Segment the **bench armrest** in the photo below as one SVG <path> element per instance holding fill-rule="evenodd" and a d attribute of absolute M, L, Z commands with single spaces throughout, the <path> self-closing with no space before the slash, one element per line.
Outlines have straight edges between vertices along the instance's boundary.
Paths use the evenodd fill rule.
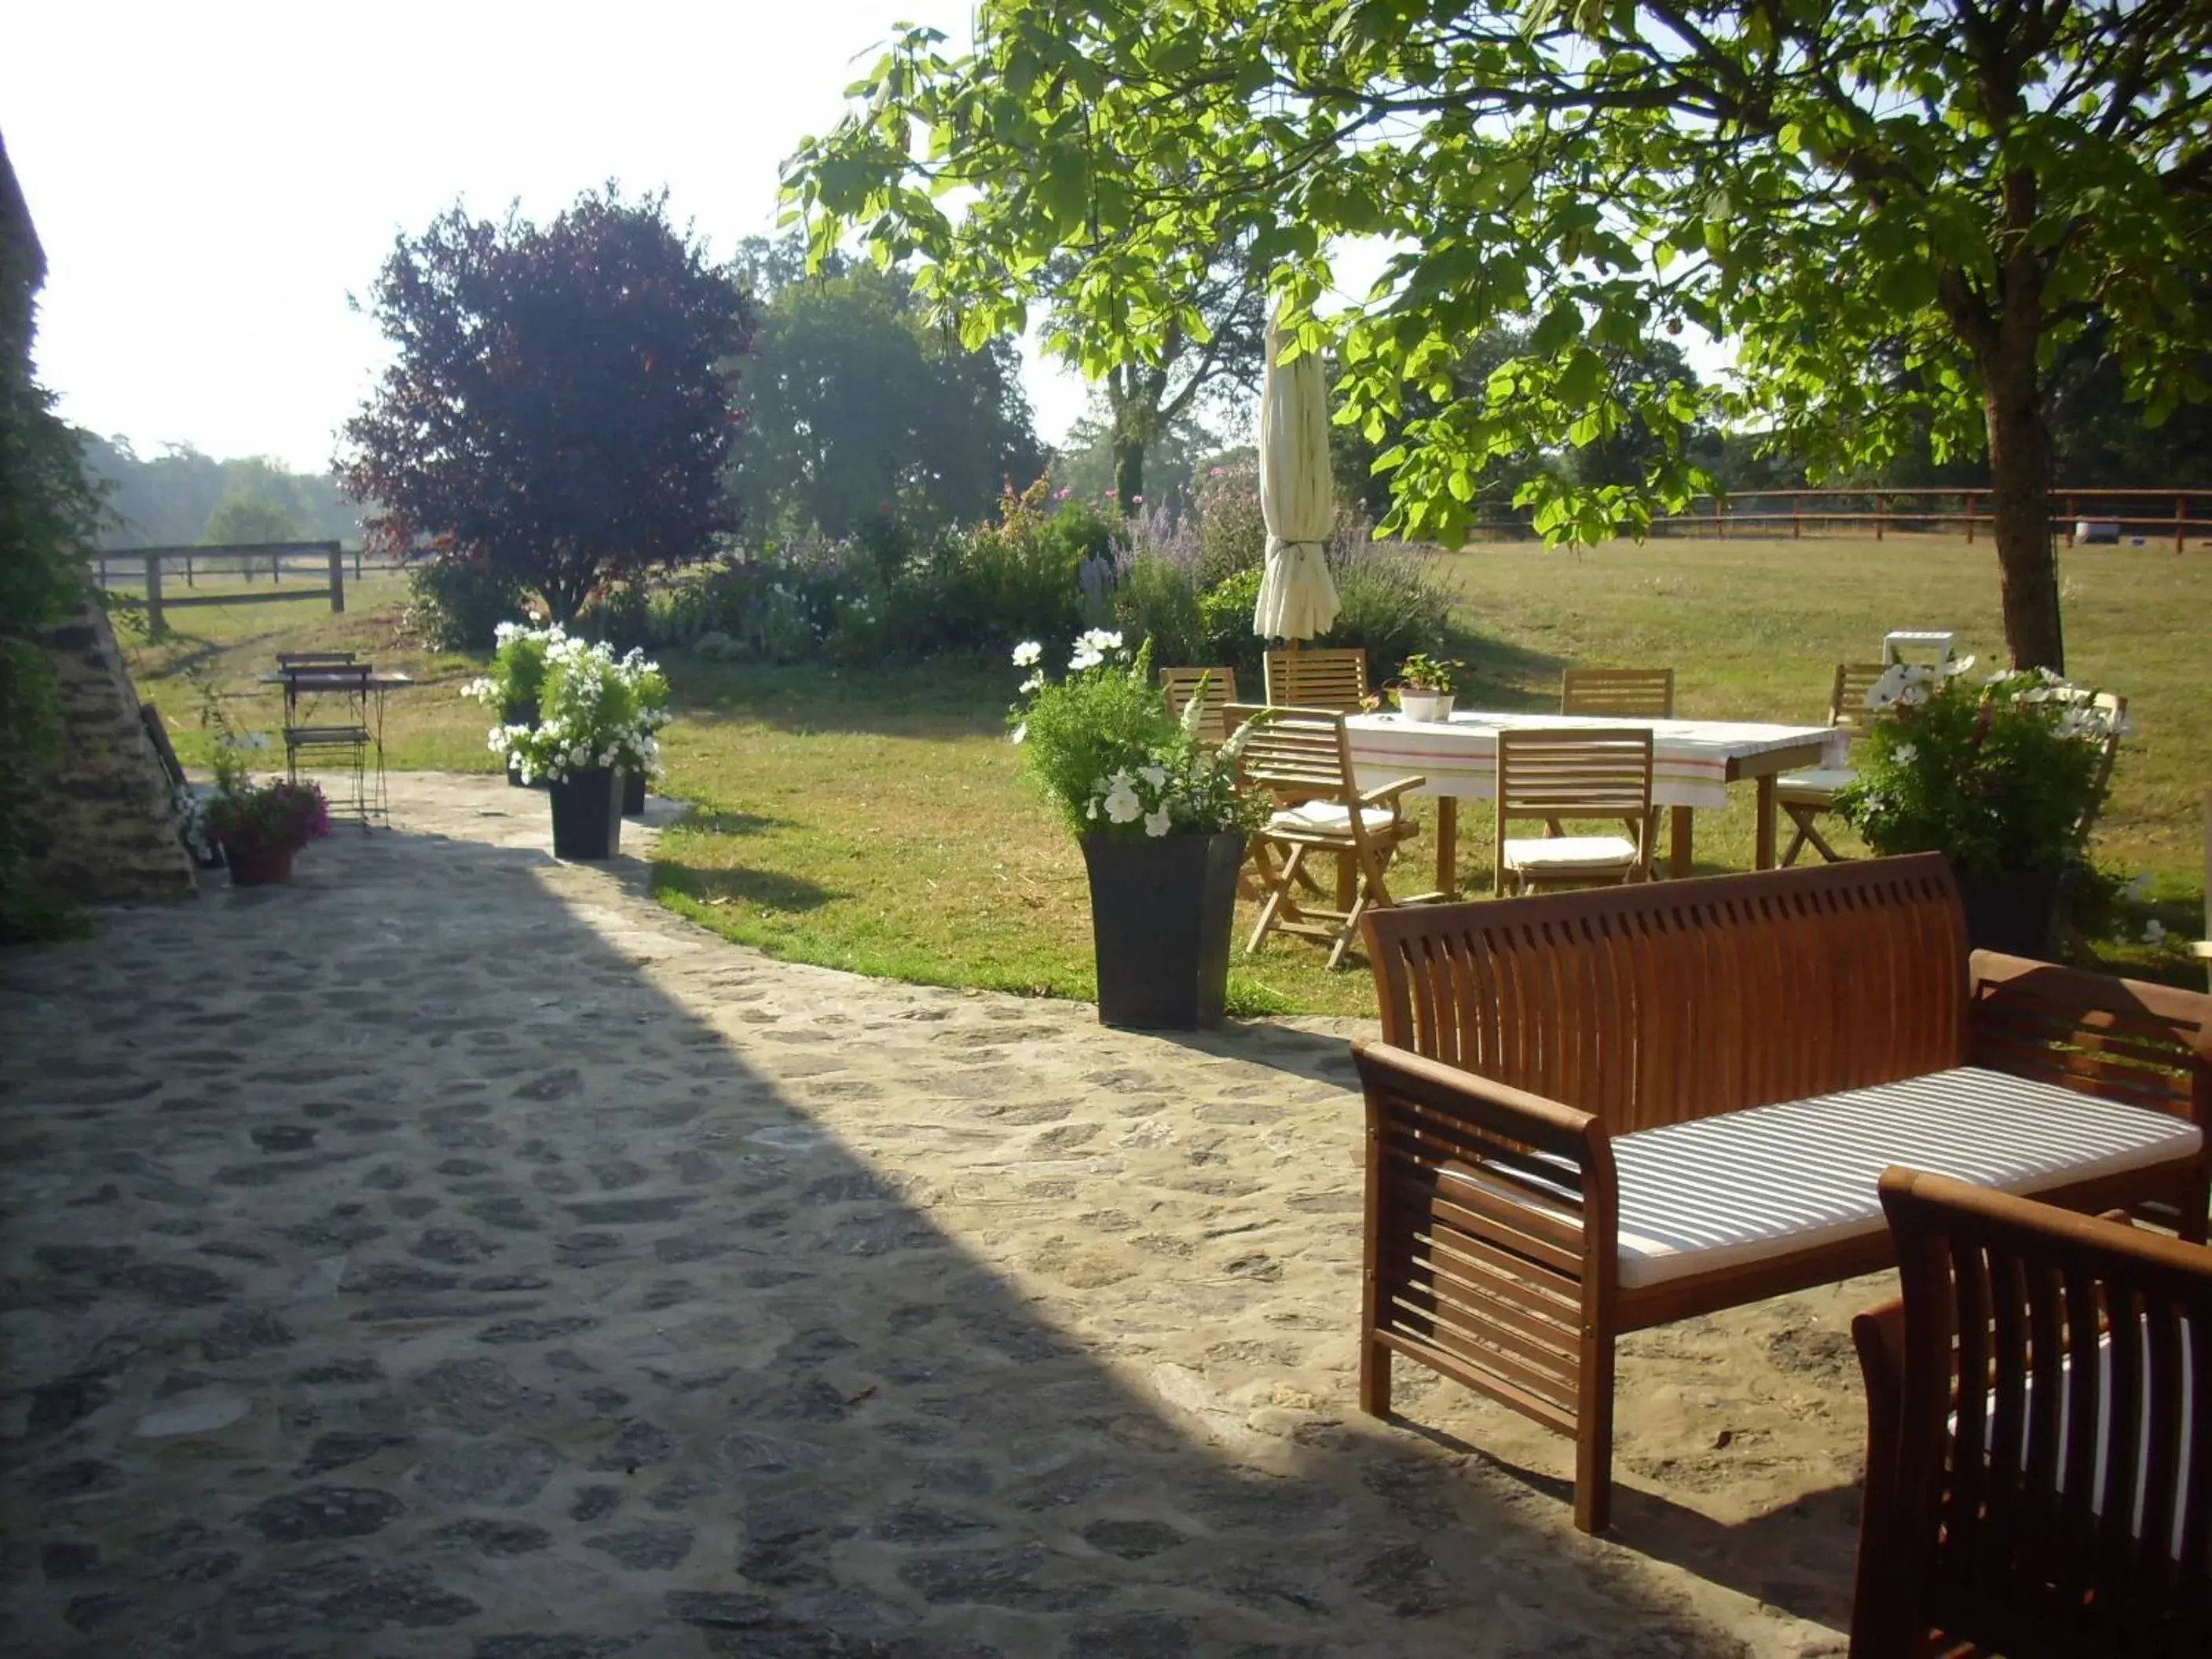
<path fill-rule="evenodd" d="M 2212 1130 L 2212 994 L 1975 950 L 1969 959 L 1968 1053 L 1970 1062 L 2165 1111 Z"/>

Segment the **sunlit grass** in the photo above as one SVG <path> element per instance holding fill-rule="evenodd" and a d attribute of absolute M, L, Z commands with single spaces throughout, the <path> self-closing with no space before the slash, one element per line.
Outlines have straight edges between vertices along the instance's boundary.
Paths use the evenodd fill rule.
<path fill-rule="evenodd" d="M 664 834 L 654 883 L 667 904 L 727 936 L 787 957 L 916 981 L 1080 998 L 1092 994 L 1088 901 L 1080 854 L 1028 785 L 1003 725 L 1017 674 L 994 664 L 837 671 L 714 665 L 670 656 L 681 717 L 666 735 L 670 793 L 697 803 L 695 816 Z M 1565 664 L 1672 664 L 1683 714 L 1818 723 L 1834 661 L 1873 656 L 1890 628 L 1948 627 L 1986 660 L 2001 655 L 1996 562 L 1987 544 L 1892 540 L 1674 542 L 1570 555 L 1514 545 L 1470 552 L 1446 562 L 1462 594 L 1474 677 L 1463 705 L 1549 707 Z M 2126 747 L 2095 851 L 2106 866 L 2154 878 L 2158 917 L 2179 936 L 2198 932 L 2202 868 L 2197 802 L 2212 777 L 2212 560 L 2154 550 L 2083 549 L 2064 556 L 2071 669 L 2078 678 L 2129 695 L 2139 733 Z M 171 721 L 188 763 L 205 756 L 184 662 L 203 663 L 248 724 L 276 725 L 275 696 L 252 682 L 281 649 L 349 646 L 423 683 L 391 699 L 387 734 L 392 765 L 490 771 L 483 710 L 457 696 L 478 664 L 395 641 L 404 584 L 377 578 L 349 588 L 349 613 L 332 617 L 313 603 L 179 612 L 186 635 L 132 653 L 142 690 Z M 1371 1012 L 1372 990 L 1363 968 L 1323 975 L 1319 949 L 1291 940 L 1236 962 L 1231 1002 L 1243 1012 Z M 1745 787 L 1725 810 L 1696 815 L 1700 871 L 1751 866 L 1753 799 Z M 1461 816 L 1460 883 L 1486 891 L 1491 838 L 1485 803 L 1469 803 Z M 2176 953 L 2140 944 L 2100 947 L 2110 957 L 2175 972 Z M 1425 836 L 1407 850 L 1402 887 L 1426 889 L 1434 852 Z"/>

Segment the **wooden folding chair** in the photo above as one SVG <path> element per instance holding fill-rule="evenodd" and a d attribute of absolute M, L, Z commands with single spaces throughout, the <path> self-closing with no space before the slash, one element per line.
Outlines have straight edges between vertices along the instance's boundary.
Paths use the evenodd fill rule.
<path fill-rule="evenodd" d="M 1197 735 L 1200 744 L 1218 748 L 1227 736 L 1223 711 L 1238 700 L 1233 668 L 1164 667 L 1158 672 L 1170 716 L 1181 720 L 1193 696 L 1203 694 L 1203 709 Z"/>
<path fill-rule="evenodd" d="M 1365 792 L 1357 787 L 1341 711 L 1267 706 L 1266 718 L 1247 739 L 1238 764 L 1242 784 L 1272 798 L 1277 809 L 1251 841 L 1249 855 L 1262 891 L 1262 910 L 1246 949 L 1254 952 L 1275 929 L 1326 941 L 1330 946 L 1326 969 L 1337 968 L 1355 936 L 1360 918 L 1370 909 L 1432 898 L 1395 900 L 1388 890 L 1386 872 L 1397 848 L 1419 832 L 1405 814 L 1402 795 L 1426 782 L 1419 775 L 1401 777 Z M 1343 872 L 1334 906 L 1296 893 L 1310 854 L 1337 858 Z M 1224 711 L 1232 732 L 1263 710 L 1239 703 Z"/>
<path fill-rule="evenodd" d="M 1508 728 L 1498 733 L 1494 890 L 1498 895 L 1625 883 L 1649 878 L 1653 835 L 1651 732 L 1647 728 Z M 1567 818 L 1620 818 L 1628 835 L 1568 836 L 1560 832 Z M 1544 837 L 1509 837 L 1510 820 L 1541 818 L 1548 829 Z"/>
<path fill-rule="evenodd" d="M 1267 652 L 1263 659 L 1267 702 L 1270 706 L 1358 713 L 1369 694 L 1366 653 L 1356 647 L 1318 650 L 1301 649 Z"/>
<path fill-rule="evenodd" d="M 2207 963 L 2208 975 L 2212 977 L 2212 791 L 2203 796 L 2202 811 L 2203 826 L 2205 911 L 2204 939 L 2195 942 L 2192 947 L 2192 955 Z"/>
<path fill-rule="evenodd" d="M 1817 820 L 1833 809 L 1835 794 L 1854 779 L 1854 771 L 1846 768 L 1815 768 L 1783 775 L 1776 780 L 1775 800 L 1793 826 L 1794 836 L 1778 861 L 1784 866 L 1792 865 L 1808 844 L 1815 848 L 1826 862 L 1838 862 L 1844 857 L 1820 834 Z M 1832 728 L 1849 730 L 1856 738 L 1870 729 L 1875 716 L 1865 699 L 1886 670 L 1886 664 L 1838 663 L 1834 669 L 1827 723 Z"/>
<path fill-rule="evenodd" d="M 2015 1656 L 2202 1654 L 2212 1607 L 2212 1250 L 2179 1239 L 1894 1166 L 1879 1179 L 1899 1266 L 1902 1299 L 1859 1316 L 1852 1327 L 1869 1395 L 1869 1451 L 1850 1650 L 1859 1659 L 1970 1650 Z"/>
<path fill-rule="evenodd" d="M 1626 718 L 1672 719 L 1674 712 L 1674 670 L 1670 669 L 1570 668 L 1563 674 L 1560 712 L 1566 715 Z"/>

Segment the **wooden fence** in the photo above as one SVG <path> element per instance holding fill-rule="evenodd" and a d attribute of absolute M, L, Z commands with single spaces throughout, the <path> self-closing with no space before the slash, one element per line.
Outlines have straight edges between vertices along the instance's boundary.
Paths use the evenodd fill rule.
<path fill-rule="evenodd" d="M 350 556 L 357 578 L 363 573 L 363 559 L 359 549 L 349 555 L 337 541 L 134 549 L 99 552 L 88 556 L 103 589 L 114 586 L 117 573 L 142 580 L 150 634 L 160 638 L 166 631 L 165 613 L 180 608 L 311 600 L 326 596 L 332 614 L 344 612 L 345 563 Z M 265 567 L 271 580 L 270 592 L 175 594 L 165 588 L 165 566 L 180 566 L 188 588 L 196 585 L 198 574 L 223 574 L 226 563 L 229 572 L 250 582 Z M 286 570 L 312 579 L 289 592 L 280 591 Z"/>
<path fill-rule="evenodd" d="M 1988 488 L 1848 489 L 1827 487 L 1737 491 L 1723 500 L 1702 496 L 1690 512 L 1654 520 L 1653 533 L 1674 536 L 1782 535 L 1784 526 L 1792 540 L 1824 533 L 1862 533 L 1869 526 L 1877 542 L 1891 532 L 1963 528 L 1969 544 L 1990 524 Z M 2072 547 L 2080 525 L 2111 526 L 2122 542 L 2135 538 L 2185 551 L 2191 535 L 2212 542 L 2212 489 L 2101 489 L 2054 491 L 2051 532 Z"/>

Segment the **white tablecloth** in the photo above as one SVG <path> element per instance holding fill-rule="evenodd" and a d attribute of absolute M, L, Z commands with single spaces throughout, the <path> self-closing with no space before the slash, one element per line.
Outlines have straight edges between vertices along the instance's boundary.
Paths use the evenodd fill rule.
<path fill-rule="evenodd" d="M 1699 808 L 1724 805 L 1729 763 L 1815 742 L 1826 745 L 1820 764 L 1838 767 L 1848 763 L 1849 732 L 1752 722 L 1635 719 L 1458 710 L 1447 721 L 1418 722 L 1395 713 L 1353 715 L 1346 721 L 1353 765 L 1358 785 L 1366 789 L 1413 773 L 1427 778 L 1423 794 L 1486 799 L 1494 798 L 1497 733 L 1502 727 L 1587 729 L 1649 727 L 1654 734 L 1654 804 Z"/>

